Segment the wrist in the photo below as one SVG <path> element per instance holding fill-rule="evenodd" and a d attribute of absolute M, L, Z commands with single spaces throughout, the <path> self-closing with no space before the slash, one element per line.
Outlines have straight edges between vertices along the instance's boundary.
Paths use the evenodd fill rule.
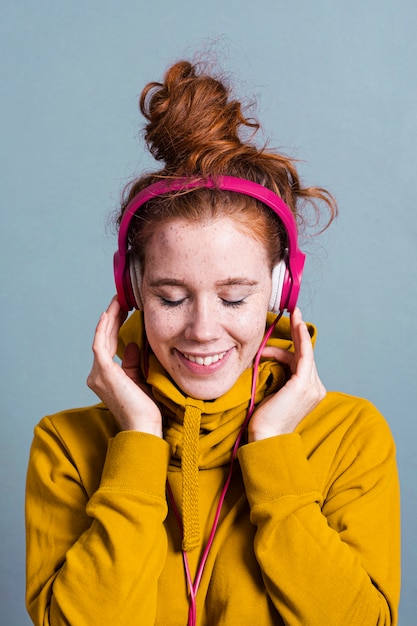
<path fill-rule="evenodd" d="M 120 419 L 119 422 L 122 431 L 131 431 L 140 432 L 146 434 L 150 434 L 158 437 L 163 439 L 162 422 L 158 423 L 146 420 L 143 417 L 139 418 L 130 418 Z"/>
<path fill-rule="evenodd" d="M 281 420 L 280 420 L 271 424 L 266 424 L 261 427 L 259 425 L 251 428 L 249 424 L 248 433 L 248 442 L 250 443 L 274 437 L 293 433 L 297 424 L 297 420 Z"/>

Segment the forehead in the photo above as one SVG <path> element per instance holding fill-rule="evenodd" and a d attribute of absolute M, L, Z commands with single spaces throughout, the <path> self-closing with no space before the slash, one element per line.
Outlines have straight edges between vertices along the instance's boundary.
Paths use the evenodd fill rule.
<path fill-rule="evenodd" d="M 151 272 L 164 265 L 164 270 L 185 267 L 189 270 L 201 268 L 205 271 L 224 268 L 229 271 L 241 268 L 253 272 L 262 265 L 267 263 L 267 254 L 266 247 L 249 234 L 246 228 L 240 228 L 234 219 L 223 217 L 198 222 L 182 219 L 173 219 L 157 225 L 144 250 L 145 264 Z"/>

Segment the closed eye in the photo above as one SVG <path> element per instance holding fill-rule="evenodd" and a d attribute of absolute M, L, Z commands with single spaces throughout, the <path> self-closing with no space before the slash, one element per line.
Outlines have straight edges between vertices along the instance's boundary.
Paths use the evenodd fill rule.
<path fill-rule="evenodd" d="M 171 308 L 179 307 L 185 302 L 186 298 L 182 298 L 177 300 L 171 300 L 166 298 L 160 297 L 160 300 L 163 306 Z M 222 298 L 221 297 L 221 301 L 224 306 L 228 308 L 237 308 L 246 303 L 244 299 L 233 301 Z"/>
<path fill-rule="evenodd" d="M 160 300 L 163 306 L 174 308 L 179 306 L 185 302 L 186 298 L 182 298 L 178 300 L 171 300 L 161 297 L 160 296 Z"/>
<path fill-rule="evenodd" d="M 237 308 L 244 304 L 245 302 L 244 298 L 239 300 L 233 301 L 222 298 L 221 300 L 224 306 L 233 308 Z"/>

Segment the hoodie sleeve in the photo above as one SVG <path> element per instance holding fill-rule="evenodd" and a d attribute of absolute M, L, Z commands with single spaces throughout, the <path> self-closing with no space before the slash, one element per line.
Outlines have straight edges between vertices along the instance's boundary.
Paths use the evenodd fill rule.
<path fill-rule="evenodd" d="M 251 521 L 257 528 L 254 547 L 268 593 L 287 626 L 306 624 L 313 626 L 337 626 L 344 624 L 351 626 L 394 626 L 397 622 L 400 580 L 399 511 L 399 494 L 394 445 L 388 426 L 374 407 L 364 401 L 355 408 L 346 431 L 331 425 L 341 420 L 332 420 L 332 412 L 339 410 L 328 401 L 317 411 L 318 420 L 311 416 L 315 438 L 309 439 L 308 429 L 252 443 L 240 448 L 239 457 L 251 513 Z"/>
<path fill-rule="evenodd" d="M 167 541 L 163 523 L 167 513 L 165 487 L 169 457 L 169 448 L 166 442 L 151 435 L 134 432 L 121 432 L 109 441 L 100 483 L 92 496 L 88 496 L 77 466 L 60 434 L 48 417 L 44 419 L 36 429 L 31 451 L 27 479 L 26 503 L 27 551 L 27 608 L 34 624 L 46 626 L 103 626 L 107 624 L 128 624 L 139 623 L 144 626 L 153 624 L 156 607 L 157 581 L 165 559 Z M 95 445 L 90 443 L 88 448 L 93 458 Z"/>

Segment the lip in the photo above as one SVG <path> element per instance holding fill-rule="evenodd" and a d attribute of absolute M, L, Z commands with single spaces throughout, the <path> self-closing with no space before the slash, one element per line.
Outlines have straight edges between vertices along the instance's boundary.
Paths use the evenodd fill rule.
<path fill-rule="evenodd" d="M 212 375 L 222 368 L 227 362 L 234 348 L 230 348 L 226 351 L 214 352 L 210 354 L 194 354 L 187 352 L 182 352 L 176 349 L 175 352 L 182 365 L 190 372 L 197 375 L 204 376 Z M 191 356 L 195 359 L 199 358 L 203 359 L 207 357 L 215 357 L 219 355 L 223 355 L 222 357 L 208 365 L 206 365 L 190 360 L 184 355 Z"/>

